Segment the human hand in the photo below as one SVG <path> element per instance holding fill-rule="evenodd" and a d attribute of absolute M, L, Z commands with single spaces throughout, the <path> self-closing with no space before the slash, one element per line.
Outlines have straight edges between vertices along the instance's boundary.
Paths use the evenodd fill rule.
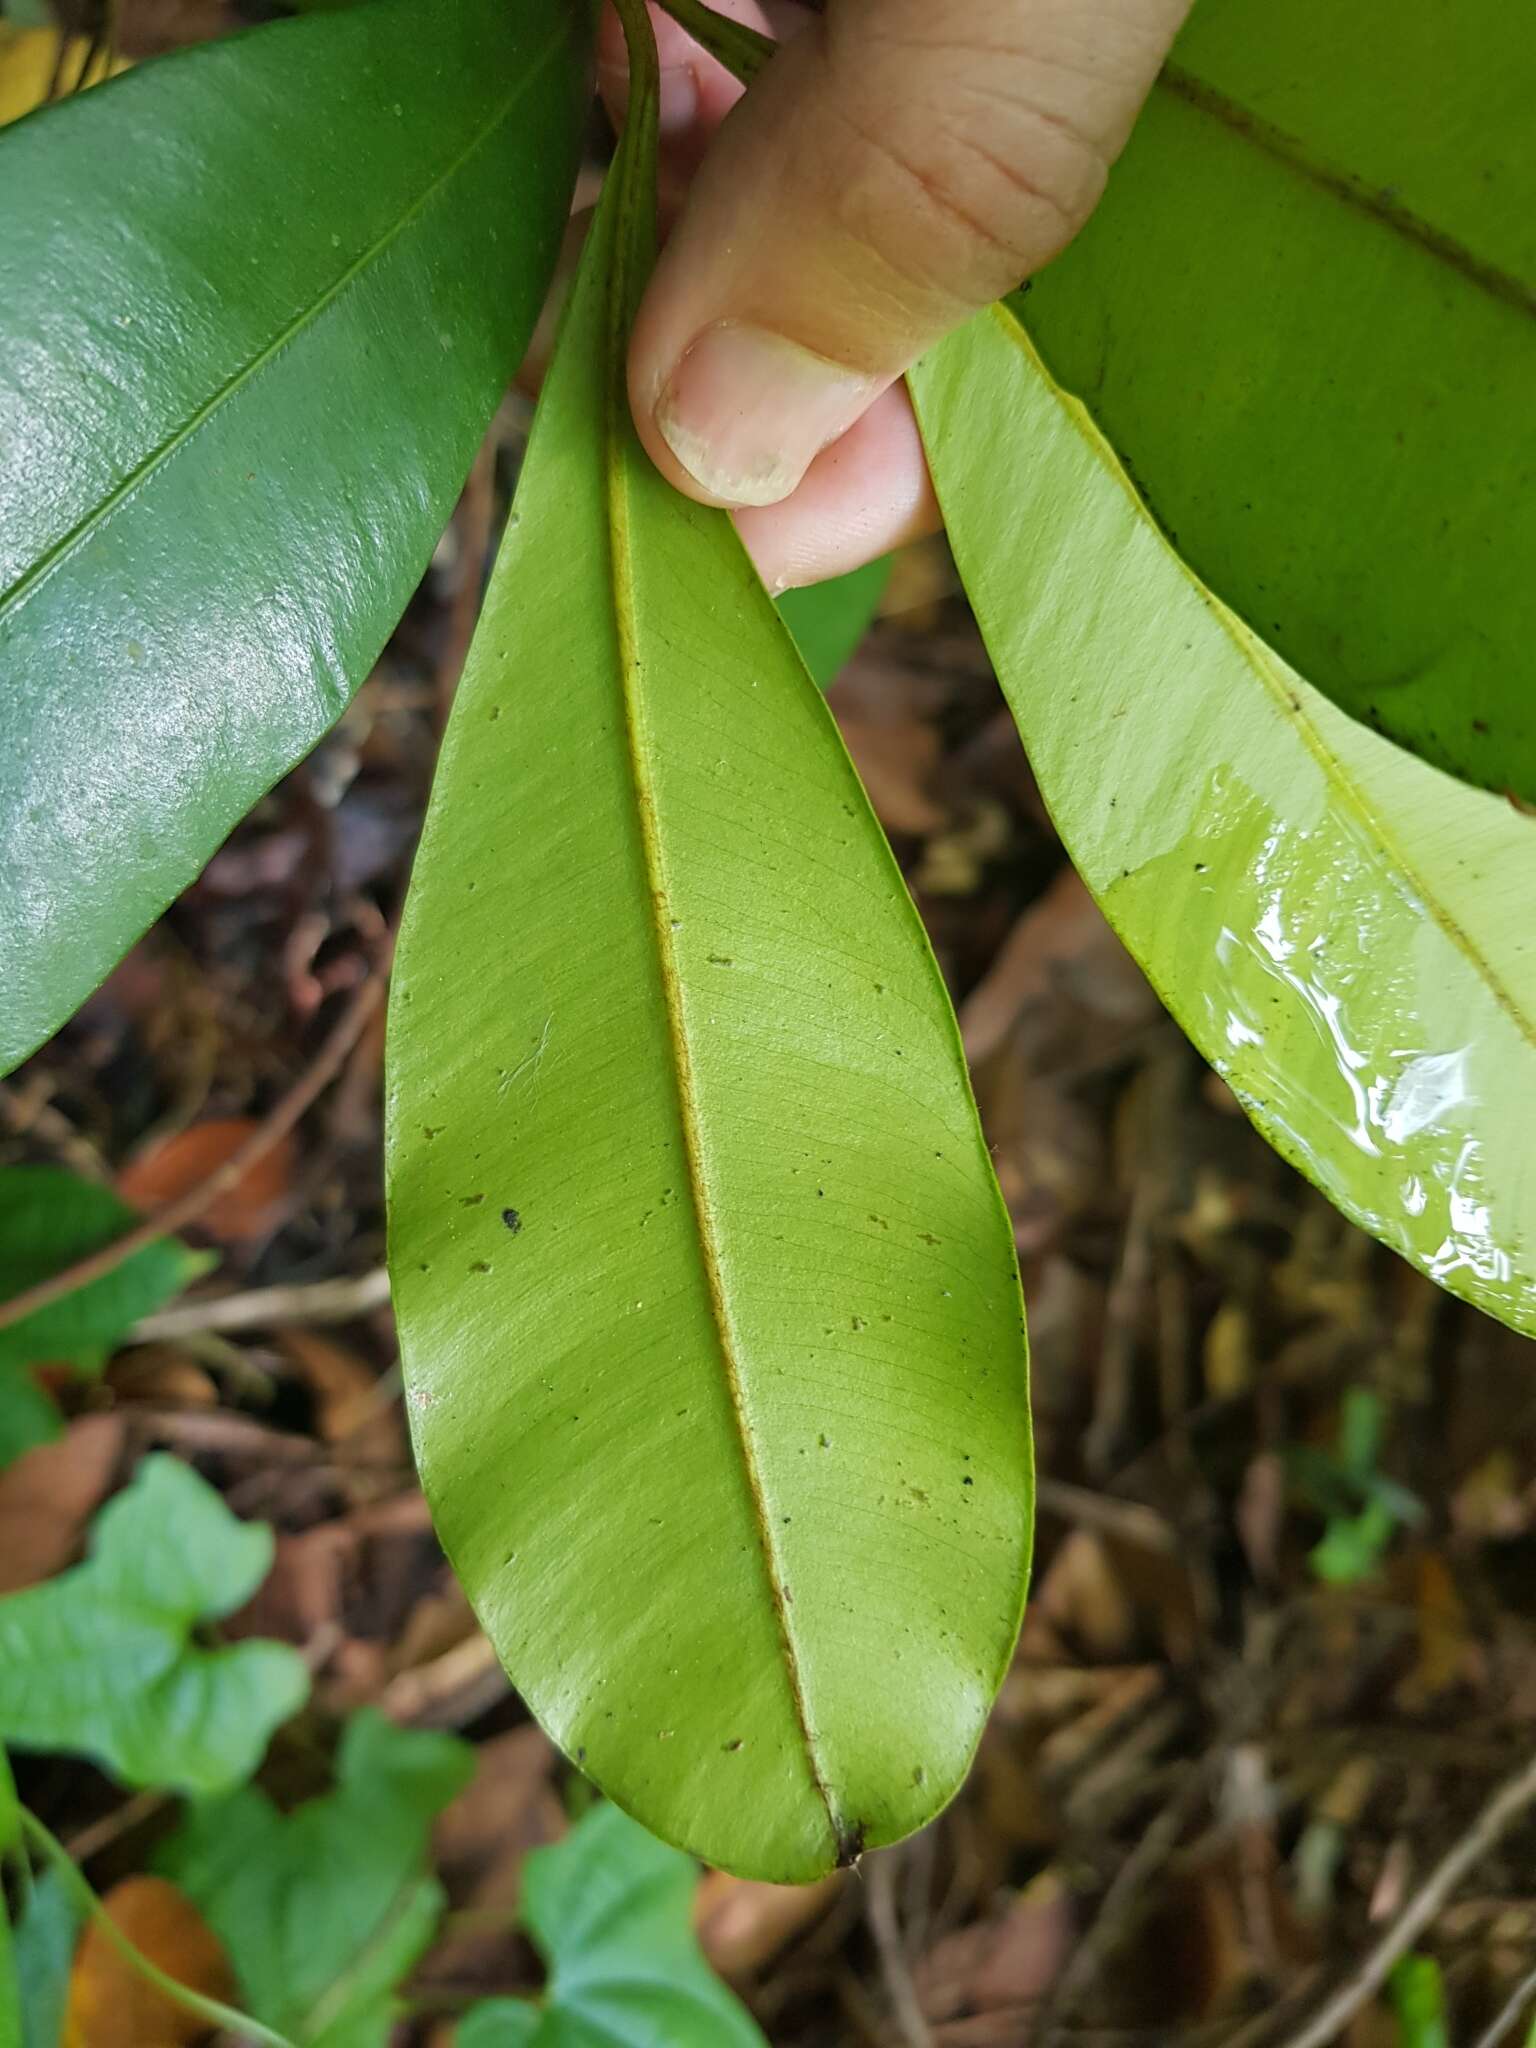
<path fill-rule="evenodd" d="M 733 508 L 740 533 L 771 591 L 843 573 L 940 524 L 902 373 L 927 347 L 1056 256 L 1090 215 L 1190 0 L 830 0 L 822 17 L 791 0 L 711 0 L 718 10 L 778 35 L 784 44 L 738 109 L 741 87 L 657 7 L 651 9 L 661 60 L 662 214 L 676 216 L 635 325 L 629 356 L 629 391 L 640 438 L 663 474 L 694 499 Z M 610 9 L 601 28 L 598 80 L 611 113 L 622 120 L 628 77 L 623 35 Z"/>

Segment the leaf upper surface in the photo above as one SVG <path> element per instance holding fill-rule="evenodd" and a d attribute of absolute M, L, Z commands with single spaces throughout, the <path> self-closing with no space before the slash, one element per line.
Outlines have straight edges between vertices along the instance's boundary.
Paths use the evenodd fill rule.
<path fill-rule="evenodd" d="M 1014 314 L 1000 305 L 945 342 L 911 374 L 914 398 L 956 559 L 1046 801 L 1078 869 L 1170 1008 L 1267 1137 L 1349 1215 L 1447 1287 L 1527 1333 L 1536 1329 L 1536 823 L 1501 800 L 1457 782 L 1351 720 L 1286 666 L 1198 583 L 1162 536 L 1083 407 L 1053 385 Z"/>
<path fill-rule="evenodd" d="M 1536 198 L 1536 153 L 1528 146 L 1536 59 L 1528 18 L 1495 0 L 1451 7 L 1299 0 L 1277 9 L 1249 0 L 1200 0 L 1086 231 L 1029 289 L 1024 316 L 1054 375 L 1088 404 L 1176 545 L 1209 587 L 1334 701 L 1436 763 L 1492 789 L 1536 797 Z"/>
<path fill-rule="evenodd" d="M 88 1366 L 101 1358 L 139 1318 L 152 1312 L 215 1263 L 210 1255 L 194 1252 L 173 1238 L 152 1242 L 113 1269 L 44 1308 L 0 1329 L 0 1371 L 37 1363 L 70 1362 Z M 138 1213 L 111 1191 L 57 1167 L 0 1167 L 0 1303 L 52 1276 L 126 1232 L 138 1221 Z"/>
<path fill-rule="evenodd" d="M 469 1780 L 474 1759 L 466 1744 L 442 1732 L 397 1729 L 372 1710 L 349 1720 L 338 1753 L 336 1787 L 284 1816 L 261 1791 L 248 1787 L 192 1810 L 181 1830 L 159 1848 L 155 1866 L 196 1903 L 228 1952 L 252 2014 L 310 2048 L 381 2048 L 389 2033 L 393 1992 L 431 1940 L 443 1901 L 441 1889 L 424 1871 L 430 1823 Z"/>
<path fill-rule="evenodd" d="M 284 1644 L 252 1640 L 209 1651 L 191 1641 L 195 1625 L 241 1606 L 264 1577 L 273 1555 L 270 1528 L 240 1523 L 199 1476 L 172 1456 L 154 1455 L 142 1460 L 132 1484 L 108 1504 L 93 1525 L 90 1556 L 70 1572 L 0 1599 L 0 1738 L 23 1748 L 77 1751 L 93 1756 L 127 1783 L 207 1793 L 223 1789 L 254 1771 L 274 1727 L 302 1704 L 309 1688 L 303 1660 Z"/>
<path fill-rule="evenodd" d="M 532 1853 L 525 1870 L 520 1917 L 548 1966 L 549 1979 L 540 2007 L 509 1999 L 489 2001 L 466 2016 L 456 2035 L 456 2048 L 506 2048 L 526 2042 L 532 2048 L 680 2048 L 765 2048 L 761 2031 L 706 1963 L 690 1918 L 699 1874 L 691 1859 L 654 1838 L 616 1807 L 605 1802 L 588 1813 L 564 1842 Z"/>
<path fill-rule="evenodd" d="M 0 1072 L 51 1033 L 198 869 L 241 815 L 331 724 L 364 676 L 423 570 L 489 415 L 530 330 L 560 235 L 584 107 L 588 9 L 558 0 L 386 0 L 283 23 L 164 57 L 0 134 L 0 188 L 27 196 L 0 219 Z"/>
<path fill-rule="evenodd" d="M 971 1101 L 951 1011 L 921 927 L 831 720 L 725 517 L 687 503 L 656 475 L 634 436 L 623 388 L 623 341 L 647 234 L 632 166 L 609 182 L 542 399 L 518 499 L 452 718 L 401 937 L 391 1008 L 388 1137 L 392 1272 L 416 1451 L 444 1544 L 522 1693 L 561 1746 L 650 1828 L 718 1863 L 759 1876 L 804 1879 L 930 1818 L 962 1778 L 1016 1634 L 1029 1547 L 1030 1463 L 1023 1327 L 1012 1239 Z"/>

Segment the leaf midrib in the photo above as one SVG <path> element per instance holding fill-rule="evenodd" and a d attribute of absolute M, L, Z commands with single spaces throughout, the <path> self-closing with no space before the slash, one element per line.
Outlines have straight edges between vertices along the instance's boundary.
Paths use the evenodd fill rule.
<path fill-rule="evenodd" d="M 1372 840 L 1411 888 L 1428 915 L 1467 962 L 1525 1041 L 1536 1049 L 1536 1024 L 1497 974 L 1467 930 L 1440 904 L 1435 888 L 1425 881 L 1399 840 L 1302 707 L 1262 641 L 1211 594 L 1163 533 L 1084 404 L 1055 384 L 1024 327 L 1006 303 L 1000 301 L 990 309 L 1003 323 L 1005 334 L 1024 353 L 1102 467 L 1113 477 L 1201 603 L 1205 606 L 1317 762 L 1329 789 L 1343 806 L 1353 812 Z"/>
<path fill-rule="evenodd" d="M 1353 174 L 1313 158 L 1304 142 L 1186 68 L 1170 61 L 1158 77 L 1157 88 L 1213 120 L 1309 184 L 1418 247 L 1483 292 L 1529 317 L 1536 318 L 1536 287 L 1479 256 L 1458 239 Z"/>
<path fill-rule="evenodd" d="M 278 355 L 340 299 L 357 278 L 383 257 L 512 113 L 561 46 L 565 35 L 556 23 L 544 48 L 525 66 L 492 114 L 401 214 L 244 364 L 232 373 L 181 424 L 136 463 L 79 521 L 45 549 L 0 595 L 0 617 L 23 604 L 130 498 Z"/>
<path fill-rule="evenodd" d="M 799 1650 L 789 1616 L 790 1599 L 748 1421 L 742 1369 L 703 1162 L 704 1144 L 678 960 L 671 932 L 665 865 L 661 849 L 648 742 L 638 688 L 642 672 L 627 473 L 632 435 L 624 370 L 630 271 L 636 234 L 626 212 L 639 124 L 633 116 L 625 137 L 631 146 L 627 162 L 623 150 L 610 175 L 620 180 L 613 260 L 606 281 L 602 399 L 603 466 L 610 562 L 609 586 L 618 648 L 620 691 L 631 783 L 642 850 L 682 1138 L 684 1162 L 711 1314 L 781 1647 L 789 1693 L 815 1791 L 825 1811 L 833 1842 L 840 1858 L 849 1836 L 824 1775 L 803 1681 Z"/>

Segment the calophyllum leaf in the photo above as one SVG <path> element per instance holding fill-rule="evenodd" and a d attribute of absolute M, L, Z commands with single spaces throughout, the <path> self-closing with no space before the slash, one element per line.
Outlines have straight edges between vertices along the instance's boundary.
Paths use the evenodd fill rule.
<path fill-rule="evenodd" d="M 1078 869 L 1163 998 L 1266 1136 L 1350 1216 L 1444 1285 L 1523 1331 L 1536 1328 L 1536 819 L 1433 768 L 1343 715 L 1208 594 L 1162 536 L 1084 409 L 1053 385 L 1013 313 L 999 305 L 936 349 L 909 379 L 956 560 L 1044 796 Z"/>
<path fill-rule="evenodd" d="M 1451 7 L 1334 0 L 1199 0 L 1088 228 L 1028 289 L 1026 322 L 1054 376 L 1088 404 L 1165 528 L 1204 582 L 1329 697 L 1430 759 L 1487 787 L 1536 799 L 1536 152 L 1529 146 L 1536 52 L 1528 13 L 1495 0 Z"/>
<path fill-rule="evenodd" d="M 158 60 L 0 133 L 0 705 L 0 1072 L 17 1062 L 61 1022 L 199 868 L 242 814 L 330 726 L 368 670 L 427 562 L 484 427 L 526 341 L 562 229 L 585 103 L 585 47 L 592 10 L 563 0 L 386 0 L 273 25 Z"/>
<path fill-rule="evenodd" d="M 1014 1253 L 934 957 L 830 718 L 723 515 L 683 500 L 653 470 L 634 435 L 623 387 L 624 336 L 653 236 L 643 165 L 654 112 L 640 91 L 583 262 L 443 754 L 401 935 L 390 1017 L 387 1144 L 393 1281 L 416 1450 L 441 1537 L 515 1683 L 559 1744 L 651 1830 L 735 1871 L 802 1880 L 923 1823 L 959 1784 L 1013 1646 L 1029 1553 L 1030 1463 L 1023 1326 Z"/>

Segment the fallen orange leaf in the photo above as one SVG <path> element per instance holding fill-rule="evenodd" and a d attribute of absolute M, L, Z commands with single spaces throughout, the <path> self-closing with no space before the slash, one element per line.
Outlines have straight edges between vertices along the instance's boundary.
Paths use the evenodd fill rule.
<path fill-rule="evenodd" d="M 71 1973 L 62 2048 L 185 2048 L 208 2034 L 208 2022 L 173 2002 L 138 1973 L 94 1920 L 82 1936 Z M 153 1876 L 133 1876 L 113 1887 L 102 1903 L 119 1931 L 168 1976 L 205 1996 L 228 2001 L 234 1993 L 233 1973 L 220 1945 L 190 1902 L 168 1882 Z"/>
<path fill-rule="evenodd" d="M 259 1126 L 250 1118 L 223 1118 L 197 1123 L 152 1144 L 119 1173 L 117 1187 L 122 1198 L 147 1213 L 181 1196 L 228 1162 Z M 258 1238 L 272 1229 L 278 1219 L 278 1206 L 290 1188 L 296 1152 L 291 1137 L 285 1137 L 257 1160 L 233 1186 L 222 1191 L 197 1218 L 198 1227 L 223 1240 L 233 1242 Z"/>

